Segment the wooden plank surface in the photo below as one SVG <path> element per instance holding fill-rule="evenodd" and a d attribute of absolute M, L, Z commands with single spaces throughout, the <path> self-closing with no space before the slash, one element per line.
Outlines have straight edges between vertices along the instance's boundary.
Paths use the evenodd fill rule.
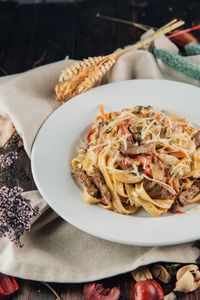
<path fill-rule="evenodd" d="M 0 65 L 9 74 L 25 71 L 26 70 L 45 63 L 50 63 L 62 59 L 67 55 L 74 56 L 75 48 L 75 27 L 76 17 L 75 19 L 76 10 L 74 4 L 61 4 L 59 5 L 53 4 L 47 5 L 28 5 L 16 6 L 14 12 L 14 20 L 12 24 L 12 29 L 5 48 L 4 49 Z"/>
<path fill-rule="evenodd" d="M 175 17 L 183 18 L 187 21 L 187 25 L 196 24 L 200 23 L 200 2 L 188 0 L 171 0 L 167 1 L 163 0 L 104 0 L 98 1 L 90 0 L 82 2 L 77 0 L 74 4 L 54 4 L 27 5 L 20 6 L 15 3 L 0 3 L 0 75 L 4 74 L 4 68 L 7 73 L 11 74 L 30 69 L 34 66 L 52 62 L 64 58 L 67 54 L 71 57 L 79 58 L 110 53 L 117 48 L 135 42 L 142 32 L 131 26 L 109 22 L 105 20 L 96 19 L 96 13 L 122 18 L 129 20 L 140 22 L 158 27 Z M 12 297 L 13 300 L 50 300 L 55 298 L 51 291 L 42 283 L 24 280 L 18 280 L 21 287 L 19 293 Z M 83 291 L 83 284 L 52 284 L 53 288 L 56 290 L 63 300 L 79 300 L 83 299 L 82 289 Z M 120 299 L 129 299 L 127 291 L 130 287 L 131 282 L 130 275 L 123 275 L 103 280 L 103 282 L 108 288 L 118 284 L 122 291 Z M 34 189 L 35 187 L 30 170 L 30 161 L 24 152 L 21 161 L 21 166 L 28 178 L 27 180 L 21 180 L 21 185 L 27 190 Z M 198 291 L 185 295 L 179 295 L 179 299 L 189 300 L 200 299 L 200 292 Z M 200 38 L 199 32 L 197 35 Z"/>
<path fill-rule="evenodd" d="M 78 4 L 77 21 L 77 31 L 76 54 L 76 58 L 84 58 L 89 56 L 102 55 L 110 53 L 117 49 L 118 47 L 122 47 L 128 44 L 133 43 L 136 41 L 135 29 L 131 26 L 129 26 L 122 24 L 114 23 L 96 18 L 96 14 L 99 13 L 105 15 L 113 16 L 131 20 L 133 12 L 132 11 L 132 5 L 130 0 L 108 0 L 103 0 L 99 1 L 84 1 Z"/>
<path fill-rule="evenodd" d="M 13 29 L 15 14 L 16 3 L 1 3 L 0 10 L 0 77 L 1 75 L 5 75 L 8 73 L 2 68 L 4 67 L 1 67 L 3 59 L 5 55 L 7 50 L 7 46 L 9 42 L 10 37 Z"/>

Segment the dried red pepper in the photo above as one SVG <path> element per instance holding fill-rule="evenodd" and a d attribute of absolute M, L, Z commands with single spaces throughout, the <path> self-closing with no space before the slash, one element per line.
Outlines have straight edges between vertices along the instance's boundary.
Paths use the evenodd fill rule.
<path fill-rule="evenodd" d="M 0 299 L 6 299 L 11 295 L 19 290 L 19 286 L 15 278 L 13 277 L 2 274 L 0 274 Z"/>
<path fill-rule="evenodd" d="M 118 287 L 108 288 L 105 289 L 102 284 L 96 283 L 89 283 L 84 285 L 84 300 L 118 300 L 120 295 L 120 290 Z"/>
<path fill-rule="evenodd" d="M 134 296 L 132 300 L 159 300 L 163 298 L 164 296 L 164 292 L 160 285 L 154 280 L 150 279 L 149 280 L 141 281 L 137 282 L 134 287 Z"/>
<path fill-rule="evenodd" d="M 140 155 L 136 156 L 136 158 L 143 166 L 144 173 L 146 176 L 151 178 L 152 177 L 151 172 L 151 166 L 149 162 L 150 159 L 151 161 L 152 157 L 150 156 L 145 156 Z"/>

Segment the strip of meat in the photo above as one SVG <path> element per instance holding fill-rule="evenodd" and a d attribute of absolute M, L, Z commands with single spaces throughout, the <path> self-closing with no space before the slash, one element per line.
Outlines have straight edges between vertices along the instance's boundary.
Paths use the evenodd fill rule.
<path fill-rule="evenodd" d="M 87 191 L 90 195 L 94 197 L 98 197 L 99 193 L 99 192 L 92 179 L 92 178 L 87 175 L 86 172 L 79 168 L 75 168 L 72 173 L 73 173 L 74 176 L 86 187 Z"/>
<path fill-rule="evenodd" d="M 136 127 L 132 125 L 129 126 L 129 131 L 130 131 L 135 142 L 141 143 L 140 142 L 142 141 L 141 136 L 142 126 L 138 126 Z"/>
<path fill-rule="evenodd" d="M 109 203 L 111 199 L 111 194 L 106 184 L 103 176 L 98 168 L 94 166 L 93 169 L 93 180 L 95 184 L 99 190 L 105 203 Z"/>
<path fill-rule="evenodd" d="M 175 213 L 179 210 L 181 210 L 181 206 L 179 201 L 176 199 L 172 205 L 170 209 L 171 212 L 174 213 Z"/>
<path fill-rule="evenodd" d="M 180 192 L 179 198 L 180 199 L 178 199 L 181 205 L 183 206 L 189 203 L 191 199 L 192 200 L 200 191 L 200 180 L 199 180 L 195 182 L 190 188 L 186 190 L 181 193 Z"/>
<path fill-rule="evenodd" d="M 196 132 L 193 136 L 193 140 L 196 146 L 196 148 L 199 148 L 200 146 L 200 131 Z"/>
<path fill-rule="evenodd" d="M 151 106 L 135 106 L 133 112 L 133 113 L 137 114 L 138 113 L 142 113 L 140 112 L 145 111 L 146 112 L 147 110 L 147 112 L 153 109 L 152 108 Z"/>
<path fill-rule="evenodd" d="M 174 199 L 174 193 L 164 185 L 145 179 L 144 180 L 144 188 L 148 195 L 153 199 L 164 199 L 162 200 L 169 199 Z"/>
<path fill-rule="evenodd" d="M 192 184 L 198 187 L 200 190 L 200 180 L 197 180 Z"/>
<path fill-rule="evenodd" d="M 127 142 L 127 150 L 125 147 L 124 143 L 121 143 L 120 147 L 120 151 L 123 155 L 132 156 L 142 154 L 153 154 L 155 151 L 155 146 L 154 144 L 150 144 L 138 146 L 134 145 L 133 143 Z"/>
<path fill-rule="evenodd" d="M 117 156 L 116 162 L 121 168 L 121 169 L 125 170 L 131 167 L 132 167 L 132 166 L 134 162 L 134 160 L 128 157 L 125 157 L 120 154 L 118 154 L 118 158 Z"/>

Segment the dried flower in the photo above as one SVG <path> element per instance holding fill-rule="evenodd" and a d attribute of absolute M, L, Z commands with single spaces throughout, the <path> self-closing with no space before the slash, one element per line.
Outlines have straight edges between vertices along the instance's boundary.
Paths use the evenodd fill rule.
<path fill-rule="evenodd" d="M 18 133 L 15 131 L 5 144 L 3 147 L 4 150 L 9 151 L 13 151 L 17 149 L 19 145 L 21 139 Z"/>
<path fill-rule="evenodd" d="M 16 246 L 20 247 L 24 246 L 23 245 L 20 240 L 21 237 L 25 231 L 30 231 L 32 218 L 38 214 L 39 210 L 38 206 L 32 207 L 30 200 L 23 195 L 23 189 L 17 186 L 10 188 L 4 186 L 0 190 L 0 237 L 8 237 Z"/>
<path fill-rule="evenodd" d="M 0 299 L 5 299 L 10 298 L 11 295 L 19 290 L 19 285 L 18 283 L 14 277 L 2 274 L 0 274 Z"/>
<path fill-rule="evenodd" d="M 133 278 L 136 282 L 141 281 L 143 281 L 149 279 L 153 279 L 153 277 L 151 273 L 147 267 L 143 266 L 142 266 L 131 272 L 131 274 Z"/>
<path fill-rule="evenodd" d="M 162 282 L 167 284 L 168 283 L 170 282 L 172 276 L 171 275 L 164 266 L 157 264 L 153 266 L 152 270 L 151 270 L 154 277 L 158 279 Z"/>
<path fill-rule="evenodd" d="M 176 281 L 176 286 L 174 290 L 174 291 L 183 292 L 191 292 L 195 290 L 200 287 L 200 272 L 198 266 L 196 265 L 190 264 L 192 265 L 186 265 L 179 269 L 176 275 L 177 283 Z"/>
<path fill-rule="evenodd" d="M 164 300 L 177 300 L 177 298 L 175 294 L 176 293 L 171 292 L 170 294 L 166 295 L 165 296 L 163 299 Z"/>
<path fill-rule="evenodd" d="M 84 300 L 93 300 L 97 299 L 106 300 L 118 300 L 120 296 L 120 290 L 118 287 L 108 288 L 104 288 L 104 286 L 102 284 L 98 283 L 88 283 L 84 285 L 83 295 L 84 293 Z"/>
<path fill-rule="evenodd" d="M 160 35 L 168 33 L 173 30 L 183 25 L 185 23 L 182 21 L 178 21 L 175 19 L 170 22 L 161 28 L 145 39 L 140 41 L 133 45 L 106 56 L 90 57 L 89 58 L 71 65 L 62 72 L 59 81 L 55 87 L 56 99 L 62 103 L 77 95 L 90 89 L 97 85 L 101 81 L 103 77 L 111 68 L 115 63 L 117 58 L 119 58 L 122 54 L 126 53 L 130 50 L 135 50 L 147 47 Z"/>
<path fill-rule="evenodd" d="M 173 263 L 169 264 L 165 264 L 166 269 L 168 270 L 171 275 L 176 275 L 177 271 L 177 270 L 180 266 L 180 263 Z"/>
<path fill-rule="evenodd" d="M 200 44 L 192 43 L 188 43 L 185 47 L 185 52 L 186 50 L 187 55 L 200 55 Z"/>
<path fill-rule="evenodd" d="M 187 60 L 183 57 L 175 53 L 162 49 L 154 49 L 153 52 L 156 58 L 161 59 L 163 63 L 179 72 L 195 80 L 200 81 L 200 69 L 199 65 L 196 64 L 191 61 Z"/>
<path fill-rule="evenodd" d="M 93 87 L 98 85 L 102 78 L 111 68 L 115 63 L 115 59 L 111 59 L 107 56 L 100 56 L 96 57 L 90 57 L 87 59 L 85 59 L 81 62 L 77 62 L 73 64 L 62 72 L 59 79 L 59 83 L 56 85 L 55 90 L 58 101 L 62 102 L 66 101 L 72 97 L 77 95 L 92 88 Z"/>
<path fill-rule="evenodd" d="M 18 155 L 17 151 L 11 151 L 4 154 L 1 154 L 0 157 L 0 166 L 1 170 L 6 170 L 10 168 L 11 168 L 15 161 L 16 160 L 18 159 Z"/>
<path fill-rule="evenodd" d="M 159 283 L 154 280 L 150 279 L 145 280 L 139 281 L 134 285 L 134 295 L 133 299 L 136 300 L 146 299 L 151 300 L 149 299 L 154 300 L 163 299 L 164 295 L 164 292 L 162 288 L 159 284 Z"/>

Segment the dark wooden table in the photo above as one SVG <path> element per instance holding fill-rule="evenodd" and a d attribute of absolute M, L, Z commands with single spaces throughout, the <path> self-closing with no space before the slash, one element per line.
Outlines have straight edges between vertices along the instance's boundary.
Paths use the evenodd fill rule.
<path fill-rule="evenodd" d="M 200 23 L 200 1 L 196 0 L 103 0 L 91 0 L 80 2 L 78 0 L 73 3 L 69 3 L 22 5 L 21 6 L 14 2 L 0 2 L 0 75 L 6 75 L 21 72 L 35 67 L 44 64 L 50 63 L 62 59 L 66 56 L 73 58 L 79 58 L 110 53 L 117 48 L 135 42 L 141 34 L 141 31 L 129 25 L 119 24 L 102 20 L 96 18 L 96 13 L 117 17 L 159 27 L 175 17 L 184 19 L 187 26 L 195 25 Z M 56 299 L 49 289 L 41 283 L 24 280 L 19 280 L 21 287 L 20 292 L 11 298 L 17 300 L 35 300 Z M 83 285 L 79 284 L 51 284 L 62 298 L 73 300 L 83 299 L 82 293 Z M 120 299 L 128 299 L 127 292 L 127 285 L 131 282 L 130 275 L 127 274 L 102 281 L 107 286 L 119 285 L 123 291 Z M 178 299 L 200 299 L 200 292 L 196 291 L 187 295 L 180 295 Z M 35 187 L 32 178 L 24 186 L 27 190 Z M 30 164 L 28 158 L 24 156 L 23 164 Z M 197 35 L 200 38 L 199 32 Z"/>

